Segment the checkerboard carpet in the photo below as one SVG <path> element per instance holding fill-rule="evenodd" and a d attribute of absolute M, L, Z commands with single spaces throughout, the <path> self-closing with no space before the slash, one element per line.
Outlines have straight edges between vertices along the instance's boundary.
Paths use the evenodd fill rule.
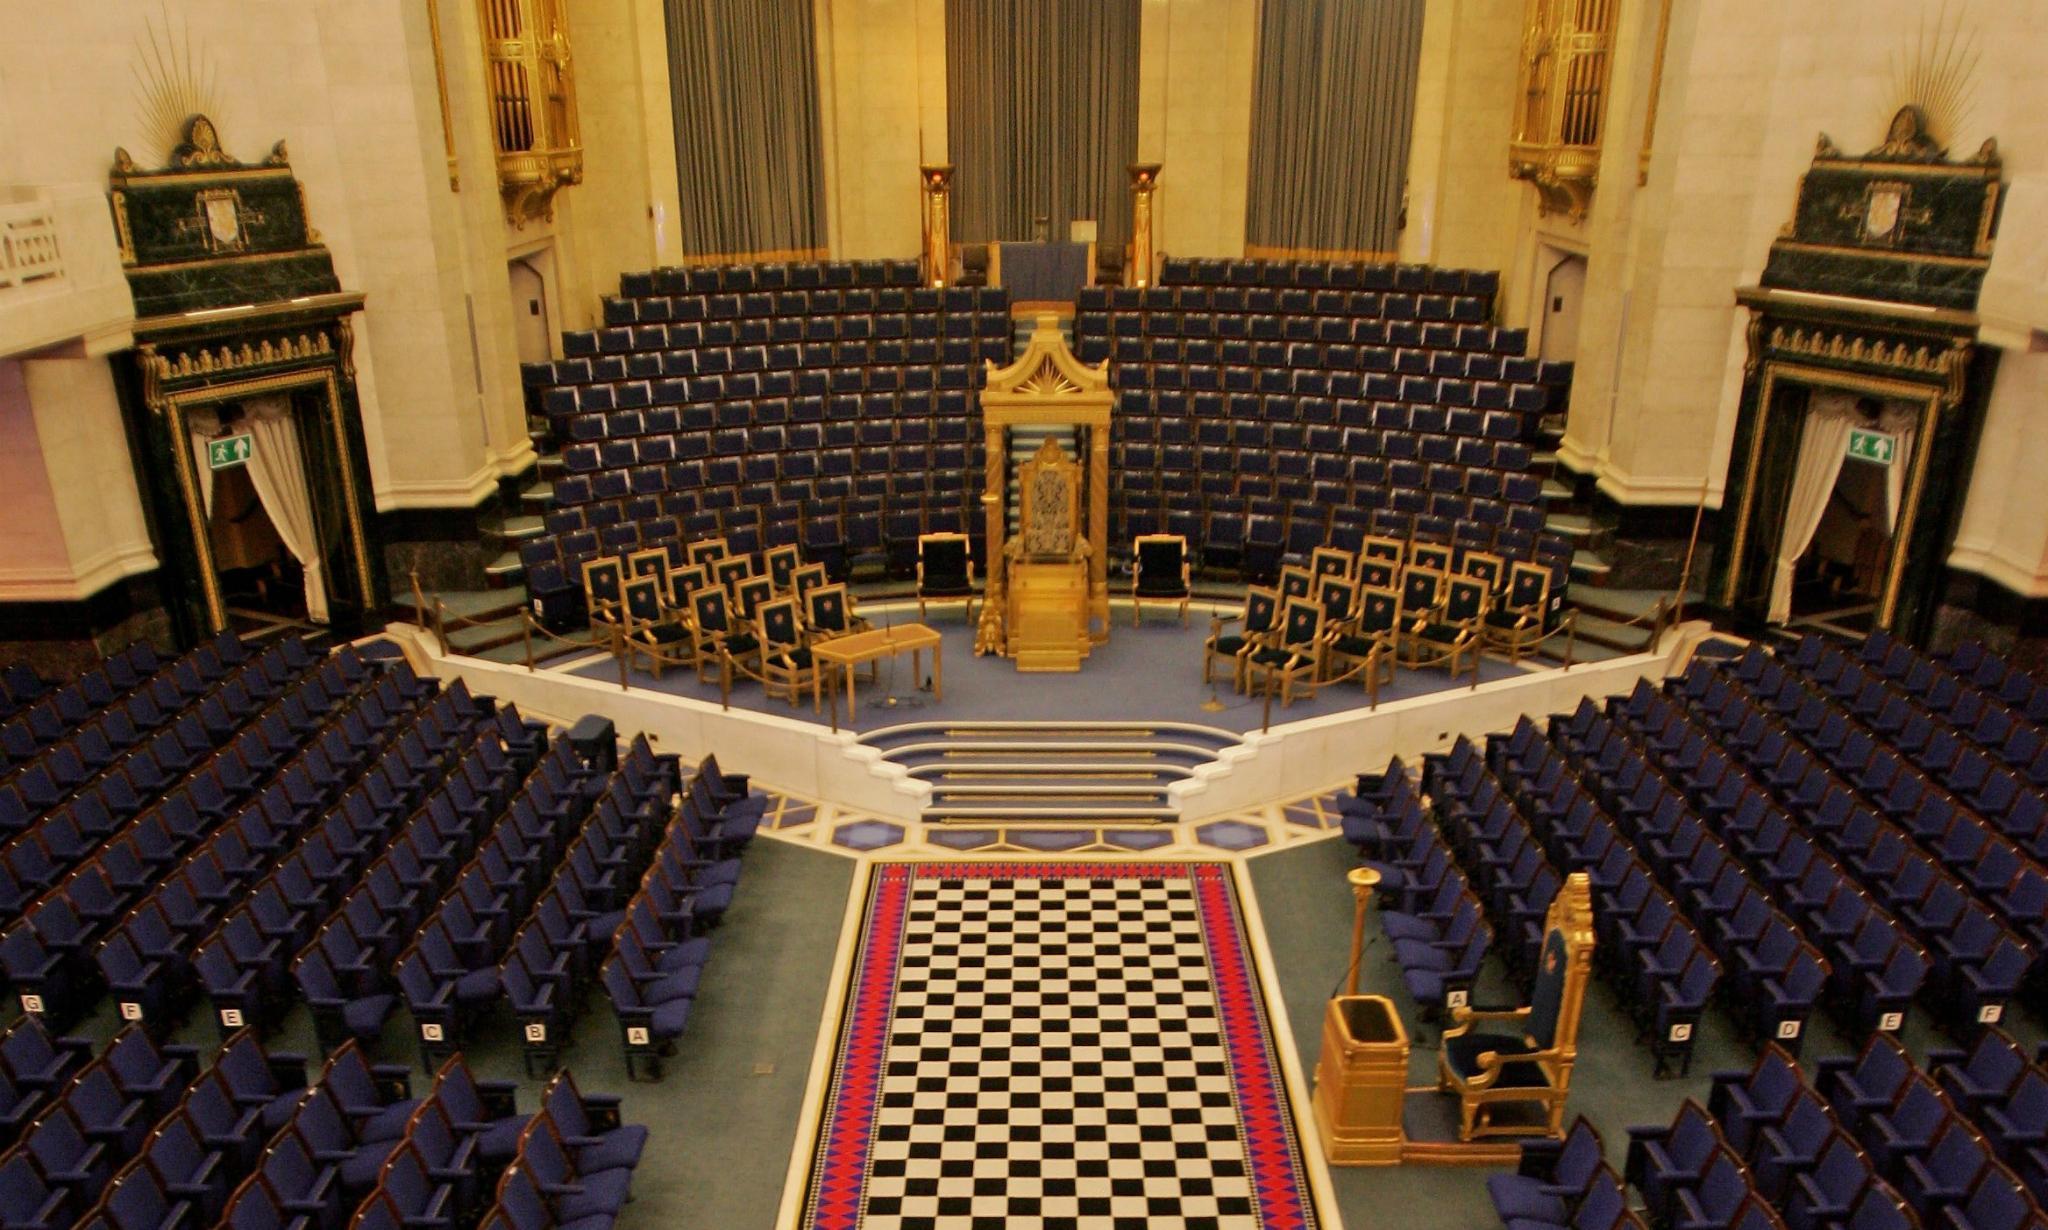
<path fill-rule="evenodd" d="M 816 1230 L 1254 1230 L 1311 1230 L 1315 1216 L 1229 869 L 1222 864 L 882 864 L 875 871 L 807 1196 L 805 1225 Z"/>

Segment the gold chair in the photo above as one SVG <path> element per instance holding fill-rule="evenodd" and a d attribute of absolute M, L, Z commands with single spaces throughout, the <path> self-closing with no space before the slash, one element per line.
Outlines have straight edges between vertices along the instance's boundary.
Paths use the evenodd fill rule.
<path fill-rule="evenodd" d="M 1281 570 L 1279 588 L 1284 601 L 1312 599 L 1315 593 L 1315 578 L 1308 569 L 1297 565 L 1286 565 Z"/>
<path fill-rule="evenodd" d="M 761 655 L 761 670 L 765 685 L 771 692 L 779 687 L 785 689 L 785 696 L 792 707 L 799 705 L 802 690 L 812 685 L 818 668 L 805 642 L 796 599 L 785 596 L 764 601 L 756 609 L 755 620 Z"/>
<path fill-rule="evenodd" d="M 584 562 L 582 575 L 588 616 L 592 625 L 615 627 L 620 623 L 623 599 L 624 574 L 620 561 L 612 557 L 598 557 Z"/>
<path fill-rule="evenodd" d="M 1480 1011 L 1466 1007 L 1450 1008 L 1451 1026 L 1442 1034 L 1437 1087 L 1460 1097 L 1461 1141 L 1481 1136 L 1540 1135 L 1560 1137 L 1573 1068 L 1586 984 L 1590 975 L 1594 937 L 1589 875 L 1583 871 L 1570 874 L 1547 911 L 1542 955 L 1529 1006 L 1508 1011 Z M 1537 1106 L 1541 1122 L 1494 1122 L 1495 1108 L 1515 1104 Z"/>
<path fill-rule="evenodd" d="M 798 599 L 801 606 L 809 592 L 828 583 L 827 571 L 823 563 L 812 563 L 800 566 L 793 573 L 791 579 L 791 590 Z"/>
<path fill-rule="evenodd" d="M 1502 557 L 1493 553 L 1468 550 L 1464 553 L 1459 571 L 1463 574 L 1483 581 L 1494 596 L 1497 604 L 1507 585 L 1507 571 L 1506 564 Z"/>
<path fill-rule="evenodd" d="M 792 544 L 768 548 L 764 555 L 766 573 L 773 583 L 774 592 L 781 594 L 793 593 L 794 575 L 802 563 L 799 548 Z"/>
<path fill-rule="evenodd" d="M 715 561 L 711 566 L 711 571 L 717 585 L 724 589 L 730 596 L 737 598 L 739 584 L 753 575 L 752 561 L 747 556 L 728 556 Z"/>
<path fill-rule="evenodd" d="M 1328 670 L 1334 676 L 1361 662 L 1369 664 L 1361 676 L 1361 683 L 1369 691 L 1375 691 L 1379 683 L 1393 681 L 1401 619 L 1401 594 L 1394 589 L 1360 585 L 1356 607 L 1357 615 L 1349 628 L 1331 637 L 1328 643 Z"/>
<path fill-rule="evenodd" d="M 721 536 L 691 541 L 686 548 L 686 557 L 689 564 L 709 566 L 726 558 L 729 553 L 726 541 Z"/>
<path fill-rule="evenodd" d="M 1254 675 L 1263 676 L 1269 684 L 1277 676 L 1280 682 L 1282 705 L 1291 705 L 1296 683 L 1306 678 L 1309 692 L 1313 694 L 1315 672 L 1323 651 L 1323 607 L 1316 601 L 1294 597 L 1286 602 L 1283 620 L 1264 643 L 1249 643 L 1243 653 L 1243 676 L 1247 689 Z"/>
<path fill-rule="evenodd" d="M 1536 564 L 1516 562 L 1510 567 L 1506 588 L 1498 605 L 1488 613 L 1482 633 L 1487 644 L 1507 650 L 1511 661 L 1518 662 L 1521 654 L 1541 641 L 1545 633 L 1550 604 L 1551 573 L 1548 568 Z"/>
<path fill-rule="evenodd" d="M 669 561 L 665 549 L 658 547 L 649 547 L 631 553 L 626 557 L 627 574 L 630 578 L 653 577 L 660 581 L 664 604 L 670 601 Z"/>
<path fill-rule="evenodd" d="M 835 583 L 812 588 L 804 592 L 802 610 L 805 624 L 816 639 L 827 639 L 868 630 L 870 622 L 855 615 L 855 602 L 843 583 Z"/>
<path fill-rule="evenodd" d="M 1353 578 L 1356 574 L 1358 562 L 1355 554 L 1337 547 L 1321 546 L 1313 549 L 1310 558 L 1310 573 L 1319 580 L 1326 577 Z"/>
<path fill-rule="evenodd" d="M 690 625 L 692 655 L 700 680 L 707 678 L 707 669 L 723 652 L 739 662 L 758 657 L 760 646 L 757 638 L 734 619 L 731 601 L 725 589 L 716 585 L 707 585 L 692 595 L 692 620 Z"/>
<path fill-rule="evenodd" d="M 1144 604 L 1150 603 L 1178 607 L 1182 626 L 1187 627 L 1191 588 L 1191 569 L 1187 542 L 1184 536 L 1175 534 L 1138 535 L 1133 544 L 1133 570 L 1132 599 L 1134 610 L 1134 627 L 1139 625 Z"/>
<path fill-rule="evenodd" d="M 1217 661 L 1227 660 L 1231 664 L 1233 688 L 1243 688 L 1243 654 L 1249 645 L 1264 638 L 1276 624 L 1281 609 L 1278 592 L 1266 587 L 1252 586 L 1247 591 L 1245 607 L 1238 616 L 1212 616 L 1210 634 L 1204 645 L 1203 682 L 1208 683 L 1213 680 L 1212 668 Z M 1227 634 L 1222 630 L 1227 623 L 1240 623 L 1241 632 Z"/>
<path fill-rule="evenodd" d="M 735 585 L 734 606 L 740 621 L 751 622 L 756 618 L 761 605 L 777 596 L 777 590 L 772 579 L 765 575 L 748 577 Z"/>
<path fill-rule="evenodd" d="M 1416 542 L 1411 544 L 1409 552 L 1409 562 L 1411 566 L 1427 568 L 1438 572 L 1448 574 L 1452 571 L 1453 551 L 1448 545 L 1426 542 Z"/>
<path fill-rule="evenodd" d="M 1414 658 L 1449 656 L 1449 671 L 1454 680 L 1462 671 L 1469 657 L 1474 675 L 1477 675 L 1479 658 L 1482 650 L 1481 631 L 1490 603 L 1490 593 L 1482 581 L 1465 575 L 1443 578 L 1443 602 L 1427 620 L 1410 626 L 1416 646 Z"/>
<path fill-rule="evenodd" d="M 1316 596 L 1324 611 L 1324 641 L 1316 677 L 1319 683 L 1340 672 L 1332 669 L 1332 646 L 1336 640 L 1352 634 L 1357 624 L 1359 587 L 1351 577 L 1332 574 L 1318 577 Z"/>
<path fill-rule="evenodd" d="M 1401 614 L 1402 621 L 1396 647 L 1403 665 L 1416 665 L 1425 659 L 1440 656 L 1440 652 L 1421 634 L 1435 618 L 1444 600 L 1446 577 L 1437 570 L 1410 566 L 1403 569 L 1400 576 Z"/>
<path fill-rule="evenodd" d="M 647 655 L 650 673 L 657 679 L 662 678 L 667 665 L 691 657 L 691 634 L 686 625 L 674 618 L 659 577 L 638 576 L 624 584 L 623 631 L 619 652 L 629 659 L 637 652 Z"/>

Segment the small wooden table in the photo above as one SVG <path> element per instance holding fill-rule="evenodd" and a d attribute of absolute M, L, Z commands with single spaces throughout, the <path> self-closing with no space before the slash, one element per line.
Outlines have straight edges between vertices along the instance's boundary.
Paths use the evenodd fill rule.
<path fill-rule="evenodd" d="M 828 669 L 843 672 L 848 724 L 853 723 L 855 712 L 854 670 L 859 664 L 895 656 L 907 651 L 912 654 L 914 676 L 920 671 L 922 650 L 930 648 L 934 663 L 934 699 L 943 701 L 942 640 L 939 632 L 923 624 L 904 624 L 857 633 L 813 644 L 810 648 L 816 667 L 813 673 L 814 708 L 820 704 L 823 677 Z M 833 690 L 832 721 L 834 730 L 838 729 L 838 690 L 836 686 Z"/>

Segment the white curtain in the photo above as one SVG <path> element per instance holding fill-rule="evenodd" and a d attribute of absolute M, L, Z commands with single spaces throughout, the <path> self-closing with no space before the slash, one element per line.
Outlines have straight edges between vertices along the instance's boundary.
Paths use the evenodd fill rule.
<path fill-rule="evenodd" d="M 208 457 L 208 442 L 219 433 L 219 422 L 217 414 L 213 410 L 205 408 L 195 408 L 187 413 L 186 424 L 197 482 L 201 495 L 203 509 L 210 514 L 213 489 L 213 474 Z"/>
<path fill-rule="evenodd" d="M 1814 538 L 1844 462 L 1849 432 L 1856 422 L 1854 399 L 1845 394 L 1817 391 L 1812 393 L 1800 442 L 1769 598 L 1767 620 L 1779 624 L 1789 619 L 1796 566 Z"/>
<path fill-rule="evenodd" d="M 1919 415 L 1912 407 L 1891 402 L 1885 408 L 1880 423 L 1881 429 L 1893 434 L 1896 441 L 1894 457 L 1885 475 L 1887 530 L 1895 533 L 1902 504 L 1904 483 L 1908 474 L 1916 438 Z"/>
<path fill-rule="evenodd" d="M 302 565 L 305 579 L 305 598 L 309 621 L 325 624 L 329 616 L 321 553 L 295 423 L 288 403 L 282 396 L 246 402 L 245 426 L 253 437 L 253 451 L 247 466 L 251 481 L 281 540 Z"/>

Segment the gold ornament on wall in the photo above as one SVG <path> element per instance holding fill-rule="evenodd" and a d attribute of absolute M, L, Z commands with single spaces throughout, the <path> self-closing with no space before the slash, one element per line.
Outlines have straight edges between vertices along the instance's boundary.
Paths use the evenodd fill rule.
<path fill-rule="evenodd" d="M 205 50 L 194 41 L 186 23 L 173 19 L 167 2 L 161 10 L 161 20 L 147 19 L 143 36 L 138 37 L 132 70 L 136 85 L 137 120 L 143 137 L 155 146 L 155 165 L 170 165 L 174 155 L 189 141 L 191 120 L 196 116 L 214 117 L 207 127 L 211 133 L 221 113 L 216 71 Z"/>
<path fill-rule="evenodd" d="M 1891 78 L 1889 103 L 1896 108 L 1915 108 L 1925 136 L 1935 145 L 1947 146 L 1955 137 L 1974 105 L 1975 79 L 1982 54 L 1974 24 L 1968 22 L 1968 3 L 1953 6 L 1945 0 L 1930 14 L 1925 14 L 1910 46 L 1894 52 L 1890 60 Z"/>

